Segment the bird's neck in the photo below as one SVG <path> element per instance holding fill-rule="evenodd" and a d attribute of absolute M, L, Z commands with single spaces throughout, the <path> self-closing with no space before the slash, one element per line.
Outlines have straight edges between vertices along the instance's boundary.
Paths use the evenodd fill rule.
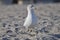
<path fill-rule="evenodd" d="M 32 15 L 34 12 L 34 10 L 32 9 L 30 10 L 28 10 L 28 16 Z"/>

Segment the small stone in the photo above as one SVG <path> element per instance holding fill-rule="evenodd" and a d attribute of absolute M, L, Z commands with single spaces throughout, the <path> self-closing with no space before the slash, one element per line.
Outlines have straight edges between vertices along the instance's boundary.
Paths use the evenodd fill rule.
<path fill-rule="evenodd" d="M 44 24 L 48 22 L 44 21 L 43 24 Z"/>
<path fill-rule="evenodd" d="M 11 15 L 7 16 L 10 18 L 13 18 L 15 16 L 9 16 Z"/>
<path fill-rule="evenodd" d="M 6 36 L 6 34 L 3 34 L 2 37 Z"/>
<path fill-rule="evenodd" d="M 7 38 L 2 38 L 2 40 L 10 40 Z"/>
<path fill-rule="evenodd" d="M 60 18 L 60 16 L 53 16 L 53 20 L 59 20 Z"/>
<path fill-rule="evenodd" d="M 12 25 L 7 25 L 10 26 Z"/>
<path fill-rule="evenodd" d="M 45 21 L 43 21 L 43 24 L 48 23 Z"/>
<path fill-rule="evenodd" d="M 40 24 L 39 22 L 38 24 Z"/>
<path fill-rule="evenodd" d="M 16 37 L 16 33 L 15 35 L 12 30 L 7 30 L 6 34 L 7 32 L 7 36 L 8 35 L 12 37 Z"/>
<path fill-rule="evenodd" d="M 6 34 L 7 33 L 12 33 L 12 30 L 7 30 Z"/>
<path fill-rule="evenodd" d="M 28 38 L 24 39 L 27 40 L 31 40 Z"/>
<path fill-rule="evenodd" d="M 22 18 L 25 19 L 25 17 Z"/>
<path fill-rule="evenodd" d="M 52 37 L 43 37 L 42 40 L 58 40 L 56 38 Z"/>
<path fill-rule="evenodd" d="M 39 40 L 39 38 L 36 39 Z"/>
<path fill-rule="evenodd" d="M 37 35 L 38 33 L 38 31 L 34 31 L 36 32 Z"/>
<path fill-rule="evenodd" d="M 16 37 L 16 34 L 14 33 L 7 33 L 8 36 L 12 37 Z"/>
<path fill-rule="evenodd" d="M 49 34 L 55 37 L 60 38 L 60 34 Z"/>
<path fill-rule="evenodd" d="M 6 23 L 1 24 L 3 25 L 4 28 L 6 25 Z"/>
<path fill-rule="evenodd" d="M 42 32 L 49 33 L 49 32 L 46 27 L 44 27 L 39 31 Z"/>
<path fill-rule="evenodd" d="M 16 37 L 16 35 L 15 34 L 11 34 L 8 36 L 12 37 Z"/>
<path fill-rule="evenodd" d="M 17 16 L 20 17 L 22 16 Z"/>
<path fill-rule="evenodd" d="M 17 27 L 19 25 L 17 24 L 13 24 Z"/>
<path fill-rule="evenodd" d="M 15 32 L 18 33 L 19 29 L 20 28 L 15 28 Z"/>
<path fill-rule="evenodd" d="M 14 40 L 19 40 L 19 38 L 15 38 Z"/>

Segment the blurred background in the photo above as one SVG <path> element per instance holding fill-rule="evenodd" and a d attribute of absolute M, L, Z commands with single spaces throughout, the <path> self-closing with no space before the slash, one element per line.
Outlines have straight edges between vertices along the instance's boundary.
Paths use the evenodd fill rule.
<path fill-rule="evenodd" d="M 13 4 L 24 3 L 24 4 L 26 3 L 30 4 L 28 3 L 35 3 L 33 4 L 40 3 L 59 3 L 60 1 L 60 0 L 0 0 L 2 3 L 7 4 Z"/>

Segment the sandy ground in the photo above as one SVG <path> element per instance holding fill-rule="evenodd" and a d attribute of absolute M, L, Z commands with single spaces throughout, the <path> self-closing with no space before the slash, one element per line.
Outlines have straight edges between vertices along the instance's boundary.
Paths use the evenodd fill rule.
<path fill-rule="evenodd" d="M 25 22 L 25 18 L 27 15 L 27 10 L 26 9 L 27 5 L 26 4 L 24 5 L 1 5 L 0 3 L 0 40 L 60 40 L 60 3 L 54 4 L 55 3 L 51 4 L 34 4 L 35 8 L 36 6 L 35 13 L 37 17 L 38 21 L 38 22 L 36 26 L 34 27 L 36 28 L 29 28 L 29 31 L 27 32 L 25 32 L 25 30 L 23 26 L 24 20 Z M 31 30 L 32 30 L 32 31 L 31 32 Z"/>

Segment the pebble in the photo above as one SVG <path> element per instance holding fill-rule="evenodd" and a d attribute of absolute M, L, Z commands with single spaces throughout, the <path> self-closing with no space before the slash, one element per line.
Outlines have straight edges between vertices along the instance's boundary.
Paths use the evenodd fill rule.
<path fill-rule="evenodd" d="M 6 33 L 12 33 L 12 30 L 7 30 Z"/>
<path fill-rule="evenodd" d="M 10 40 L 7 38 L 2 38 L 2 40 Z"/>
<path fill-rule="evenodd" d="M 2 23 L 3 27 L 6 27 L 7 24 L 6 23 Z"/>
<path fill-rule="evenodd" d="M 5 37 L 6 35 L 7 34 L 3 34 L 2 37 Z"/>
<path fill-rule="evenodd" d="M 49 34 L 52 36 L 57 37 L 55 38 L 60 38 L 60 34 Z"/>
<path fill-rule="evenodd" d="M 14 40 L 19 40 L 19 38 L 14 38 Z"/>
<path fill-rule="evenodd" d="M 25 19 L 25 17 L 22 18 Z"/>
<path fill-rule="evenodd" d="M 18 33 L 19 29 L 20 28 L 15 28 L 15 32 Z"/>
<path fill-rule="evenodd" d="M 46 27 L 43 27 L 40 31 L 40 32 L 49 33 L 49 32 Z"/>
<path fill-rule="evenodd" d="M 16 37 L 16 35 L 14 34 L 9 34 L 10 37 Z"/>
<path fill-rule="evenodd" d="M 59 40 L 53 37 L 42 37 L 42 40 Z"/>
<path fill-rule="evenodd" d="M 28 38 L 24 39 L 27 40 L 31 40 Z"/>
<path fill-rule="evenodd" d="M 14 32 L 11 30 L 7 30 L 7 32 L 6 32 L 8 36 L 12 37 L 16 37 L 16 33 L 15 35 Z"/>
<path fill-rule="evenodd" d="M 60 16 L 53 16 L 53 20 L 59 20 L 60 18 Z"/>
<path fill-rule="evenodd" d="M 20 25 L 17 24 L 14 24 L 16 27 Z"/>
<path fill-rule="evenodd" d="M 7 26 L 12 26 L 10 24 Z"/>
<path fill-rule="evenodd" d="M 37 40 L 40 40 L 38 37 Z"/>

